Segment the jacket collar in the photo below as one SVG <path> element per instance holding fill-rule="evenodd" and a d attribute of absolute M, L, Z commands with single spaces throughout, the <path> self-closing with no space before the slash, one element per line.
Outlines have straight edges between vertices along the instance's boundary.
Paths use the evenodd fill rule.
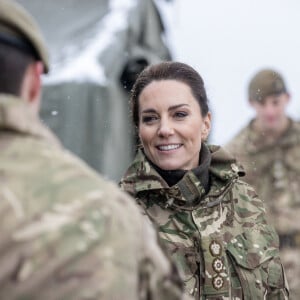
<path fill-rule="evenodd" d="M 178 183 L 171 187 L 170 188 L 163 179 L 151 165 L 141 150 L 139 150 L 133 163 L 128 170 L 121 181 L 121 187 L 132 195 L 136 197 L 141 193 L 150 193 L 159 199 L 165 201 L 165 206 L 173 206 L 185 208 L 191 208 L 198 204 L 200 199 L 204 198 L 205 191 L 198 178 L 192 171 L 188 171 Z M 244 174 L 242 170 L 238 168 L 233 157 L 232 157 L 219 146 L 207 146 L 211 154 L 211 163 L 209 167 L 209 174 L 213 179 L 207 197 L 217 197 L 223 193 L 227 187 L 231 185 L 233 181 Z"/>
<path fill-rule="evenodd" d="M 255 130 L 253 126 L 254 119 L 250 121 L 248 126 L 247 139 L 247 151 L 254 154 L 261 151 L 271 149 L 274 147 L 274 143 L 270 144 L 266 144 L 266 140 L 264 134 Z M 287 128 L 276 141 L 276 145 L 282 147 L 282 148 L 287 147 L 291 145 L 300 143 L 300 137 L 299 133 L 300 129 L 300 124 L 295 122 L 289 118 L 289 124 Z"/>

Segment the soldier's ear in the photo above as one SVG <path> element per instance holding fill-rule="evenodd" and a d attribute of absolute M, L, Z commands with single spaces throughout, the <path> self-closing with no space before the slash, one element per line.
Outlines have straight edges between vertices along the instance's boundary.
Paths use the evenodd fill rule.
<path fill-rule="evenodd" d="M 285 93 L 286 101 L 287 105 L 289 103 L 291 98 L 290 93 Z"/>
<path fill-rule="evenodd" d="M 32 108 L 35 112 L 39 113 L 41 94 L 41 87 L 42 85 L 41 80 L 41 76 L 43 73 L 44 68 L 42 62 L 34 62 L 29 65 L 26 70 L 24 76 L 21 88 L 20 94 L 21 98 L 25 100 Z"/>

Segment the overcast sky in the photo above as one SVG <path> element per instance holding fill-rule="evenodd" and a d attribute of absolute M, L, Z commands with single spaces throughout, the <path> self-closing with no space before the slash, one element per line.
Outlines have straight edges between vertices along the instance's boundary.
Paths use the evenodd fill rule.
<path fill-rule="evenodd" d="M 260 69 L 266 67 L 274 68 L 281 72 L 285 79 L 292 96 L 292 100 L 289 105 L 288 111 L 291 116 L 300 118 L 300 39 L 299 35 L 300 23 L 300 0 L 228 0 L 224 1 L 218 0 L 173 0 L 173 26 L 169 33 L 172 43 L 174 58 L 192 65 L 199 71 L 205 81 L 211 109 L 213 116 L 213 129 L 211 139 L 211 143 L 222 144 L 226 142 L 243 126 L 249 121 L 254 114 L 247 102 L 247 84 L 254 73 Z"/>

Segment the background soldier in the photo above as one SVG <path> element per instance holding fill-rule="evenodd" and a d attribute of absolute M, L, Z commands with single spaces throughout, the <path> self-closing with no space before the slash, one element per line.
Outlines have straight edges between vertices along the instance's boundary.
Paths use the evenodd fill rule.
<path fill-rule="evenodd" d="M 0 0 L 0 150 L 0 265 L 0 299 L 49 299 L 181 299 L 181 286 L 177 280 L 177 274 L 157 243 L 156 235 L 149 224 L 145 224 L 138 210 L 127 196 L 120 192 L 116 186 L 102 179 L 81 161 L 62 148 L 53 134 L 43 125 L 38 116 L 41 91 L 41 74 L 48 71 L 48 58 L 44 42 L 35 23 L 22 7 L 18 5 L 12 0 Z"/>
<path fill-rule="evenodd" d="M 300 211 L 300 124 L 286 115 L 286 108 L 290 99 L 284 80 L 278 72 L 267 68 L 257 73 L 250 82 L 248 91 L 250 104 L 256 112 L 255 118 L 230 141 L 226 147 L 240 162 L 245 167 L 246 175 L 245 180 L 255 187 L 258 194 L 266 203 L 268 215 L 279 233 L 281 246 L 281 257 L 286 270 L 291 292 L 291 299 L 299 299 L 300 295 L 300 225 L 299 221 Z"/>

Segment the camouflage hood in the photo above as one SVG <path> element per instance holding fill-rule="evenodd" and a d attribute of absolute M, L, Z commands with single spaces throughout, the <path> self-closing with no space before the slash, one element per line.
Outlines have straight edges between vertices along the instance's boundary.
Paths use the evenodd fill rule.
<path fill-rule="evenodd" d="M 127 171 L 122 179 L 120 184 L 122 189 L 126 190 L 130 194 L 135 197 L 141 193 L 150 193 L 157 194 L 159 200 L 164 199 L 162 200 L 166 201 L 165 206 L 174 206 L 182 208 L 192 208 L 205 195 L 205 191 L 200 181 L 195 174 L 191 171 L 186 172 L 182 179 L 171 188 L 152 166 L 144 154 L 142 150 L 139 150 L 132 164 Z M 214 197 L 224 193 L 224 192 L 239 176 L 243 176 L 244 174 L 243 170 L 239 168 L 235 162 L 235 159 L 219 146 L 211 145 L 207 146 L 203 145 L 208 148 L 211 155 L 211 163 L 209 167 L 209 176 L 212 178 L 208 195 Z"/>
<path fill-rule="evenodd" d="M 18 132 L 25 135 L 32 135 L 39 139 L 43 139 L 47 140 L 53 144 L 61 145 L 58 140 L 51 132 L 29 108 L 23 100 L 14 96 L 6 94 L 0 94 L 0 130 L 6 130 Z"/>

